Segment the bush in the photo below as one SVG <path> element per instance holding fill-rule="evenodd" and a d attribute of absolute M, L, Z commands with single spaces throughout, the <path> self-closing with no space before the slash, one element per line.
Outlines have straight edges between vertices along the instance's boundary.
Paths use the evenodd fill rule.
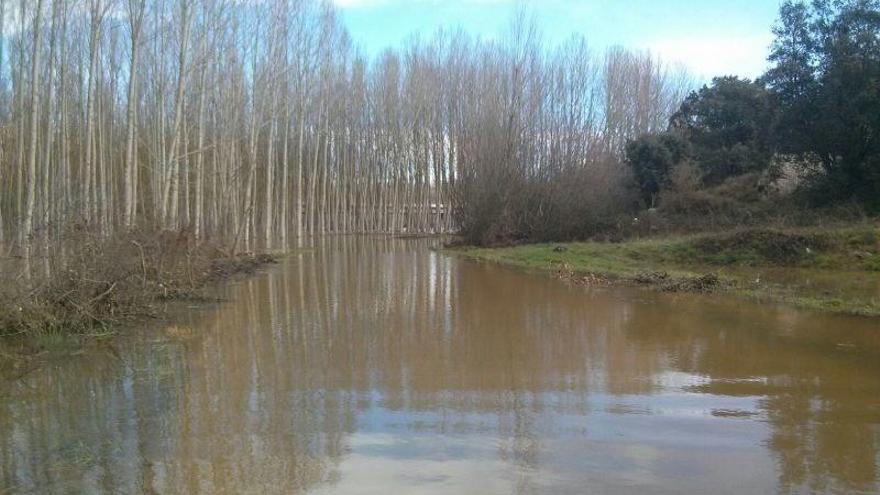
<path fill-rule="evenodd" d="M 778 198 L 766 188 L 762 186 L 762 175 L 756 173 L 746 174 L 730 178 L 715 187 L 702 187 L 699 178 L 700 174 L 692 165 L 684 164 L 674 172 L 670 188 L 661 194 L 661 204 L 656 213 L 667 222 L 684 230 L 696 230 L 757 223 L 767 219 L 774 211 Z"/>
<path fill-rule="evenodd" d="M 507 245 L 525 242 L 539 242 L 584 239 L 616 229 L 621 215 L 629 217 L 636 200 L 632 180 L 625 167 L 611 160 L 603 160 L 581 167 L 567 167 L 554 173 L 531 177 L 527 177 L 507 170 L 505 174 L 490 168 L 467 181 L 458 189 L 457 216 L 460 222 L 461 234 L 467 243 L 477 245 Z"/>
<path fill-rule="evenodd" d="M 213 279 L 269 260 L 248 256 L 252 263 L 242 263 L 241 258 L 228 256 L 217 246 L 197 243 L 187 232 L 136 232 L 111 238 L 107 238 L 87 229 L 74 228 L 61 240 L 44 250 L 44 264 L 24 268 L 32 272 L 30 277 L 19 276 L 14 284 L 5 284 L 0 291 L 0 336 L 59 332 L 67 334 L 82 334 L 89 333 L 126 320 L 154 315 L 156 302 L 160 300 L 200 297 L 200 288 Z"/>
<path fill-rule="evenodd" d="M 676 167 L 685 161 L 690 156 L 690 144 L 679 134 L 672 132 L 665 132 L 660 134 L 650 135 L 645 135 L 628 143 L 626 147 L 626 161 L 632 171 L 636 183 L 641 193 L 641 199 L 646 206 L 653 207 L 660 192 L 668 187 L 671 176 Z"/>

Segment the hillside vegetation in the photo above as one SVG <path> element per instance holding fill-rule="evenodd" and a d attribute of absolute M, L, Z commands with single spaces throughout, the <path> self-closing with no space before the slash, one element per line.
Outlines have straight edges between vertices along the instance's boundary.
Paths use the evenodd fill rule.
<path fill-rule="evenodd" d="M 518 151 L 532 149 L 516 133 L 497 149 L 510 151 L 506 161 L 487 161 L 472 170 L 457 195 L 461 232 L 466 242 L 480 246 L 568 240 L 630 238 L 634 235 L 705 231 L 771 225 L 818 225 L 825 222 L 810 217 L 844 212 L 851 219 L 880 214 L 880 3 L 875 0 L 782 1 L 769 57 L 770 69 L 756 80 L 724 75 L 688 95 L 671 114 L 664 127 L 627 139 L 620 153 L 602 160 L 546 161 Z"/>

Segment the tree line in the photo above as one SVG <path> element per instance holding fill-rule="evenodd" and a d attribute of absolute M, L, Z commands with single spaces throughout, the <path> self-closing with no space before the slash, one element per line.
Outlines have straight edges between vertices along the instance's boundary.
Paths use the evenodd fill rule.
<path fill-rule="evenodd" d="M 190 231 L 197 238 L 223 238 L 244 249 L 326 233 L 375 232 L 440 232 L 473 227 L 474 207 L 495 211 L 518 192 L 512 178 L 555 177 L 576 171 L 601 176 L 622 159 L 625 143 L 638 135 L 662 129 L 689 86 L 686 74 L 646 53 L 617 48 L 596 53 L 580 37 L 550 48 L 527 16 L 516 16 L 505 38 L 492 42 L 445 30 L 369 58 L 355 46 L 331 3 L 303 0 L 0 0 L 0 73 L 0 235 L 6 245 L 22 247 L 61 236 L 71 225 L 86 226 L 107 235 L 142 227 Z M 485 191 L 508 199 L 481 198 Z"/>
<path fill-rule="evenodd" d="M 782 3 L 769 58 L 770 68 L 755 81 L 731 76 L 720 77 L 688 96 L 662 132 L 646 134 L 628 143 L 627 154 L 643 207 L 681 208 L 681 192 L 688 187 L 716 191 L 730 196 L 744 185 L 750 202 L 756 203 L 755 194 L 772 182 L 786 181 L 793 186 L 797 208 L 851 204 L 870 212 L 880 211 L 880 22 L 880 3 L 876 0 L 788 0 Z M 742 201 L 735 206 L 744 209 Z"/>

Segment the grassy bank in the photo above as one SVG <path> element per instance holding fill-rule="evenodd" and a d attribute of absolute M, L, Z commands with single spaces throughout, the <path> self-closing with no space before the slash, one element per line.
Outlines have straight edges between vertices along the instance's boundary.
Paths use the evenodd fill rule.
<path fill-rule="evenodd" d="M 644 239 L 617 243 L 595 242 L 526 245 L 497 248 L 457 247 L 449 250 L 467 257 L 552 273 L 561 278 L 584 284 L 631 284 L 666 291 L 695 292 L 714 292 L 766 302 L 783 303 L 820 310 L 880 317 L 880 229 L 870 224 L 827 229 L 776 230 L 772 229 L 750 229 L 724 233 Z"/>
<path fill-rule="evenodd" d="M 30 260 L 5 260 L 2 271 L 3 279 L 10 282 L 0 286 L 0 375 L 6 375 L 29 365 L 30 358 L 47 350 L 65 350 L 89 339 L 111 335 L 120 327 L 162 315 L 165 302 L 177 300 L 198 301 L 207 300 L 206 288 L 213 283 L 244 273 L 250 273 L 275 260 L 270 255 L 231 254 L 220 245 L 196 241 L 185 233 L 159 232 L 138 232 L 107 238 L 88 231 L 73 231 L 62 240 L 45 247 Z"/>

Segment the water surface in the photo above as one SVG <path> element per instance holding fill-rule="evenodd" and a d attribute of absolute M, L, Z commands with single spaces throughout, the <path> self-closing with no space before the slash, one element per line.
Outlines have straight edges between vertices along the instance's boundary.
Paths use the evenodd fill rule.
<path fill-rule="evenodd" d="M 177 310 L 169 323 L 59 361 L 2 387 L 0 402 L 0 493 L 471 493 L 476 494 L 563 493 L 877 493 L 880 489 L 880 331 L 879 320 L 828 315 L 712 297 L 661 294 L 642 290 L 575 288 L 543 276 L 463 260 L 430 251 L 428 241 L 341 237 L 300 253 L 260 275 L 228 286 L 225 303 Z"/>

